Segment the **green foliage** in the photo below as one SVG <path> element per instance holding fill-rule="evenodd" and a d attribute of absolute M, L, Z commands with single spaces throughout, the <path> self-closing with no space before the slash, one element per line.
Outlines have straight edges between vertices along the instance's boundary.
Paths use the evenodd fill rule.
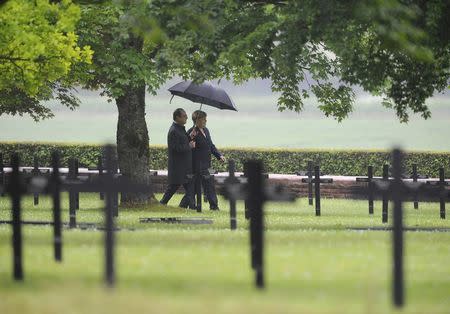
<path fill-rule="evenodd" d="M 206 72 L 202 75 L 203 67 L 193 66 L 197 77 L 207 78 L 212 75 L 222 76 L 233 79 L 237 83 L 253 78 L 268 78 L 272 80 L 272 90 L 280 94 L 278 101 L 279 110 L 291 109 L 300 113 L 305 98 L 315 94 L 320 103 L 319 107 L 325 114 L 341 121 L 353 110 L 354 97 L 351 85 L 359 85 L 372 94 L 383 95 L 385 99 L 384 105 L 394 109 L 401 122 L 408 122 L 410 112 L 421 114 L 426 120 L 432 115 L 424 101 L 437 91 L 441 92 L 449 85 L 450 71 L 450 42 L 447 31 L 450 6 L 448 1 L 404 1 L 388 0 L 347 2 L 323 0 L 319 1 L 229 1 L 215 21 L 214 35 L 215 41 L 205 41 L 196 46 L 195 55 L 204 56 L 203 63 L 215 62 L 216 70 L 211 72 L 212 66 L 205 67 Z M 188 59 L 187 68 L 192 68 L 193 62 Z M 309 88 L 299 87 L 307 84 Z"/>
<path fill-rule="evenodd" d="M 4 78 L 0 83 L 0 112 L 11 114 L 31 113 L 35 119 L 50 117 L 51 113 L 35 101 L 59 98 L 63 104 L 75 107 L 78 101 L 70 92 L 70 87 L 80 83 L 87 88 L 99 89 L 112 98 L 122 96 L 126 90 L 144 86 L 152 93 L 171 76 L 178 75 L 198 81 L 226 77 L 239 83 L 252 78 L 264 78 L 273 80 L 272 90 L 280 94 L 278 101 L 279 111 L 288 109 L 301 112 L 305 98 L 315 95 L 321 104 L 319 108 L 327 115 L 342 121 L 353 109 L 354 96 L 350 85 L 360 85 L 367 91 L 385 96 L 384 105 L 394 109 L 401 122 L 407 122 L 412 111 L 428 118 L 432 115 L 424 101 L 436 91 L 443 91 L 449 84 L 450 70 L 450 39 L 448 35 L 450 4 L 446 1 L 406 1 L 388 0 L 366 1 L 246 1 L 198 0 L 170 1 L 154 0 L 79 1 L 82 13 L 68 0 L 57 2 L 12 0 L 1 6 L 0 18 L 5 22 L 0 32 L 0 65 Z M 80 61 L 90 61 L 90 45 L 95 52 L 93 65 L 89 65 Z M 16 103 L 31 103 L 27 109 L 17 111 Z M 8 102 L 14 91 L 19 89 L 17 101 Z M 66 89 L 55 92 L 55 82 Z M 76 36 L 74 32 L 74 25 L 78 20 Z"/>
<path fill-rule="evenodd" d="M 90 73 L 83 83 L 84 87 L 91 89 L 101 89 L 102 93 L 112 98 L 116 98 L 122 96 L 126 90 L 147 85 L 151 93 L 166 79 L 165 71 L 158 71 L 152 64 L 151 55 L 160 38 L 152 37 L 153 41 L 145 40 L 140 36 L 133 33 L 133 27 L 126 17 L 133 12 L 138 11 L 141 6 L 125 5 L 110 2 L 106 2 L 101 4 L 83 5 L 81 18 L 77 26 L 80 44 L 91 46 L 94 51 L 93 63 L 89 65 L 81 65 L 79 71 L 84 71 Z M 153 22 L 152 17 L 148 19 Z"/>
<path fill-rule="evenodd" d="M 448 23 L 444 17 L 450 15 L 450 6 L 448 1 L 408 1 L 380 0 L 374 2 L 370 1 L 362 2 L 357 6 L 355 23 L 343 29 L 353 31 L 342 41 L 331 41 L 331 47 L 340 62 L 340 76 L 343 81 L 352 84 L 358 84 L 371 93 L 382 95 L 385 99 L 383 105 L 394 109 L 400 122 L 407 122 L 411 113 L 419 113 L 424 119 L 431 118 L 431 112 L 424 102 L 437 91 L 442 93 L 449 84 L 450 64 L 450 41 L 448 36 L 442 36 L 442 28 L 448 27 Z"/>
<path fill-rule="evenodd" d="M 237 171 L 242 171 L 244 161 L 250 159 L 259 159 L 263 161 L 267 172 L 274 173 L 292 174 L 299 170 L 306 171 L 308 160 L 321 166 L 321 171 L 327 174 L 353 176 L 367 176 L 367 167 L 371 164 L 374 168 L 374 175 L 382 176 L 382 165 L 390 163 L 390 152 L 371 150 L 367 151 L 353 150 L 303 150 L 229 148 L 224 148 L 219 150 L 229 159 L 235 159 Z M 101 152 L 101 145 L 72 144 L 0 142 L 0 152 L 4 154 L 4 160 L 8 162 L 10 154 L 15 151 L 21 154 L 22 164 L 31 166 L 33 162 L 33 156 L 38 156 L 41 166 L 49 166 L 51 153 L 55 149 L 60 151 L 62 158 L 62 164 L 66 165 L 70 157 L 78 157 L 81 167 L 96 167 L 97 159 Z M 440 166 L 444 168 L 448 178 L 450 172 L 450 152 L 406 152 L 405 157 L 406 172 L 410 174 L 413 164 L 418 164 L 418 173 L 438 178 Z M 150 146 L 150 169 L 167 169 L 167 148 L 163 146 Z M 213 168 L 219 171 L 227 171 L 226 166 L 214 159 Z"/>
<path fill-rule="evenodd" d="M 39 104 L 40 101 L 55 98 L 59 99 L 61 103 L 72 107 L 78 105 L 70 92 L 69 86 L 76 80 L 77 76 L 72 76 L 70 84 L 67 78 L 74 64 L 81 63 L 90 63 L 92 52 L 88 46 L 81 47 L 77 45 L 77 36 L 75 32 L 75 25 L 80 16 L 79 8 L 68 0 L 61 1 L 57 3 L 46 1 L 9 0 L 0 7 L 0 70 L 2 74 L 0 81 L 0 114 L 29 114 L 35 119 L 52 117 L 50 110 Z"/>
<path fill-rule="evenodd" d="M 83 85 L 87 88 L 94 89 L 101 89 L 104 95 L 117 99 L 130 89 L 145 86 L 149 92 L 154 94 L 159 87 L 169 78 L 177 73 L 185 77 L 193 77 L 196 70 L 195 64 L 203 66 L 207 65 L 202 56 L 195 53 L 203 41 L 213 41 L 208 30 L 212 29 L 211 18 L 222 6 L 215 6 L 216 1 L 138 1 L 116 1 L 82 6 L 81 18 L 77 26 L 80 44 L 91 46 L 95 52 L 92 65 L 82 66 L 89 75 Z M 202 73 L 214 70 L 204 68 Z"/>

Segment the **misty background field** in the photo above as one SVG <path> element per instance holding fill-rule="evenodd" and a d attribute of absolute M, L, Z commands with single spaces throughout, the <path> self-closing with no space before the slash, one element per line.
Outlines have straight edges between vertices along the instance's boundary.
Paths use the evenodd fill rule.
<path fill-rule="evenodd" d="M 317 107 L 317 102 L 312 97 L 306 101 L 304 111 L 297 113 L 291 111 L 279 112 L 276 107 L 277 95 L 271 92 L 269 81 L 255 80 L 240 86 L 234 86 L 231 82 L 223 81 L 219 85 L 229 93 L 238 108 L 238 112 L 224 111 L 206 106 L 202 107 L 208 114 L 208 126 L 212 132 L 213 139 L 218 147 L 270 147 L 343 149 L 348 148 L 377 149 L 390 149 L 394 144 L 409 150 L 427 150 L 450 151 L 450 93 L 436 95 L 427 101 L 432 113 L 432 118 L 427 120 L 417 115 L 412 115 L 408 124 L 400 124 L 394 111 L 381 106 L 381 98 L 372 96 L 357 90 L 354 111 L 347 119 L 340 123 L 332 118 L 327 118 Z M 55 112 L 55 118 L 36 123 L 29 117 L 0 116 L 0 141 L 39 141 L 96 143 L 115 142 L 117 118 L 117 111 L 114 101 L 110 103 L 96 92 L 82 90 L 78 93 L 82 104 L 77 110 L 71 111 L 55 102 L 48 104 Z M 172 111 L 178 107 L 184 107 L 189 114 L 201 106 L 176 96 L 169 104 L 171 96 L 167 88 L 180 80 L 174 79 L 165 84 L 158 92 L 156 96 L 147 95 L 146 102 L 147 122 L 149 130 L 150 144 L 165 145 L 168 128 L 172 122 Z"/>

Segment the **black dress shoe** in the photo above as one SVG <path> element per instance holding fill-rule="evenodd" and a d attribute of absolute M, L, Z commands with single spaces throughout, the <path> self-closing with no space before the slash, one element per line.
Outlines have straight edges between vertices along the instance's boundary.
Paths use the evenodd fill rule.
<path fill-rule="evenodd" d="M 214 210 L 219 211 L 220 210 L 219 207 L 210 207 L 210 210 Z"/>

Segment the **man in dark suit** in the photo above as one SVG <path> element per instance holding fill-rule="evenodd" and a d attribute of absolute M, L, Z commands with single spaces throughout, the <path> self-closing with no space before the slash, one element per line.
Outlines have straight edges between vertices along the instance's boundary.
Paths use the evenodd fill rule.
<path fill-rule="evenodd" d="M 209 130 L 206 127 L 206 122 L 207 114 L 199 109 L 193 113 L 192 118 L 195 126 L 188 130 L 188 133 L 191 139 L 195 140 L 195 147 L 193 150 L 193 170 L 196 177 L 196 181 L 194 185 L 198 190 L 202 184 L 211 209 L 212 210 L 218 210 L 218 202 L 214 182 L 209 176 L 209 169 L 211 166 L 211 154 L 215 156 L 215 157 L 222 162 L 226 162 L 226 158 L 219 152 L 213 143 Z"/>
<path fill-rule="evenodd" d="M 185 190 L 185 194 L 179 205 L 180 207 L 187 208 L 188 206 L 193 209 L 195 207 L 193 191 L 192 151 L 195 146 L 195 142 L 189 138 L 184 126 L 187 120 L 187 113 L 181 108 L 179 108 L 174 111 L 173 116 L 174 121 L 168 132 L 168 186 L 160 202 L 162 204 L 166 205 L 173 195 L 182 184 Z"/>

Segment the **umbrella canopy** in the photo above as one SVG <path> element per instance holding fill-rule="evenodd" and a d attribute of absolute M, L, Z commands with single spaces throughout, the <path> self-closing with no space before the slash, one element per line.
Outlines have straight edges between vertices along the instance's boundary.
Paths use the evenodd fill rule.
<path fill-rule="evenodd" d="M 168 89 L 172 94 L 172 98 L 176 95 L 190 100 L 194 102 L 207 105 L 221 109 L 238 111 L 237 110 L 234 103 L 226 92 L 221 88 L 210 83 L 206 82 L 200 84 L 196 84 L 191 81 L 183 81 L 176 84 Z"/>

